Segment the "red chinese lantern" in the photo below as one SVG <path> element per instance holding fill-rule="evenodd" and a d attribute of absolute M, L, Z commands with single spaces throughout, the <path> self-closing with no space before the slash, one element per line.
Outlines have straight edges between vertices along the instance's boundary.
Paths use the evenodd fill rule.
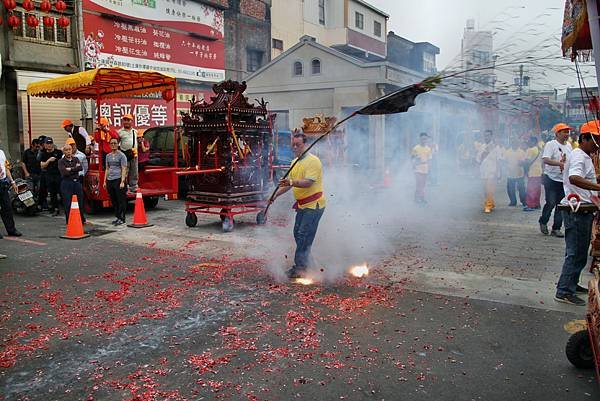
<path fill-rule="evenodd" d="M 39 20 L 33 15 L 29 15 L 26 19 L 26 21 L 27 25 L 33 28 L 37 27 L 39 23 Z"/>
<path fill-rule="evenodd" d="M 40 5 L 40 10 L 47 13 L 48 12 L 52 9 L 52 5 L 49 0 L 43 0 Z"/>
<path fill-rule="evenodd" d="M 8 18 L 7 21 L 8 25 L 13 29 L 15 29 L 21 25 L 21 19 L 15 15 L 11 14 Z"/>
<path fill-rule="evenodd" d="M 17 5 L 15 0 L 3 0 L 3 4 L 6 9 L 10 11 L 11 10 L 15 9 Z"/>
<path fill-rule="evenodd" d="M 44 26 L 49 27 L 55 26 L 54 25 L 54 21 L 56 20 L 52 17 L 46 16 L 43 17 L 43 22 Z"/>
<path fill-rule="evenodd" d="M 169 102 L 173 100 L 175 95 L 174 90 L 172 89 L 166 89 L 162 91 L 162 97 L 165 101 Z"/>
<path fill-rule="evenodd" d="M 69 18 L 65 17 L 66 16 L 61 16 L 58 20 L 58 25 L 63 28 L 66 28 L 68 25 L 69 27 L 70 22 Z"/>
<path fill-rule="evenodd" d="M 60 12 L 63 12 L 67 7 L 66 3 L 62 0 L 58 0 L 55 4 L 55 8 Z"/>
<path fill-rule="evenodd" d="M 35 5 L 32 0 L 24 0 L 22 4 L 22 6 L 25 10 L 29 12 L 34 10 L 35 9 Z"/>

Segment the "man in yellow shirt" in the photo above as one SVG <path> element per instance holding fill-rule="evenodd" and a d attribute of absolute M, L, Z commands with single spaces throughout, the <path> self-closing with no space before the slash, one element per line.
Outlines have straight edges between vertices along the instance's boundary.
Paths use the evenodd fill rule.
<path fill-rule="evenodd" d="M 307 138 L 302 132 L 295 132 L 292 138 L 292 149 L 296 158 L 292 161 L 292 165 L 301 157 L 291 171 L 288 178 L 280 180 L 278 189 L 273 200 L 292 189 L 296 202 L 294 206 L 296 213 L 295 223 L 293 232 L 296 245 L 294 260 L 294 265 L 288 272 L 289 278 L 296 278 L 301 277 L 308 267 L 314 265 L 311 259 L 311 248 L 317 231 L 318 225 L 324 211 L 326 200 L 323 190 L 322 164 L 318 157 L 310 153 L 301 156 L 305 150 Z"/>
<path fill-rule="evenodd" d="M 429 136 L 425 133 L 420 133 L 420 143 L 413 148 L 411 152 L 411 156 L 415 178 L 415 193 L 414 198 L 416 203 L 425 204 L 427 203 L 425 199 L 425 186 L 427 181 L 427 177 L 429 173 L 429 165 L 432 158 L 432 149 L 427 144 Z"/>
<path fill-rule="evenodd" d="M 519 148 L 519 143 L 515 138 L 511 142 L 511 146 L 503 151 L 503 158 L 506 164 L 507 172 L 507 191 L 510 202 L 508 206 L 517 206 L 516 191 L 518 189 L 519 199 L 524 208 L 526 205 L 526 198 L 524 172 L 522 163 L 526 158 L 526 152 Z"/>
<path fill-rule="evenodd" d="M 527 211 L 534 211 L 540 208 L 540 202 L 542 178 L 542 174 L 543 172 L 541 158 L 542 160 L 541 149 L 539 146 L 537 137 L 531 136 L 529 139 L 528 148 L 526 152 L 526 158 L 523 163 L 524 171 L 527 176 L 527 184 L 526 207 L 522 210 Z"/>
<path fill-rule="evenodd" d="M 568 143 L 572 145 L 571 146 L 573 150 L 579 147 L 579 144 L 578 139 L 579 133 L 575 129 L 571 130 L 570 135 L 568 139 Z"/>

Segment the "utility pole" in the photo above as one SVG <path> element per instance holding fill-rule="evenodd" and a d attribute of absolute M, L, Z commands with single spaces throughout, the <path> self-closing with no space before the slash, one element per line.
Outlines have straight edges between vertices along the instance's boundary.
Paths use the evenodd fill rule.
<path fill-rule="evenodd" d="M 522 94 L 523 83 L 523 79 L 524 67 L 522 63 L 519 67 L 519 96 L 523 95 Z"/>

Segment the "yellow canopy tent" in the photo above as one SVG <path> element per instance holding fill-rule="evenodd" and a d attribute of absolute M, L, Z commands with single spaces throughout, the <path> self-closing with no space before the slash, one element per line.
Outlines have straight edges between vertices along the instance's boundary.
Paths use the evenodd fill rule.
<path fill-rule="evenodd" d="M 166 89 L 175 89 L 176 81 L 174 77 L 154 71 L 137 71 L 120 68 L 103 68 L 95 69 L 46 80 L 29 84 L 27 88 L 28 96 L 74 99 L 85 99 L 121 97 L 160 92 Z"/>
<path fill-rule="evenodd" d="M 100 99 L 107 98 L 124 97 L 161 92 L 167 90 L 173 91 L 168 98 L 163 96 L 168 101 L 176 98 L 176 78 L 159 72 L 131 70 L 115 67 L 103 67 L 42 81 L 27 85 L 29 125 L 29 140 L 31 144 L 31 115 L 30 96 L 39 97 L 74 99 L 96 99 L 97 118 L 100 119 Z M 175 114 L 173 121 L 177 122 L 177 107 L 174 106 Z M 174 151 L 174 162 L 177 167 L 177 151 Z M 177 130 L 174 130 L 174 143 L 177 143 Z"/>

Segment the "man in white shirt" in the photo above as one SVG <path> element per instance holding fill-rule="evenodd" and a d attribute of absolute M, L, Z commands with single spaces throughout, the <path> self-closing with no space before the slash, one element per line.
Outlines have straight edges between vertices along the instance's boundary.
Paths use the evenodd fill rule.
<path fill-rule="evenodd" d="M 136 192 L 138 188 L 138 173 L 137 140 L 137 132 L 132 126 L 133 115 L 127 114 L 122 117 L 123 128 L 118 131 L 120 138 L 120 142 L 119 146 L 121 151 L 126 155 L 128 163 L 128 182 L 129 192 Z"/>
<path fill-rule="evenodd" d="M 8 163 L 4 152 L 0 149 L 0 216 L 7 232 L 9 236 L 21 236 L 22 234 L 16 229 L 12 211 L 12 207 L 9 195 L 9 191 L 11 187 L 15 191 L 18 189 L 13 179 L 9 168 L 7 168 Z M 0 238 L 2 238 L 1 233 Z"/>
<path fill-rule="evenodd" d="M 546 202 L 543 208 L 541 217 L 539 219 L 540 231 L 545 235 L 549 235 L 547 224 L 554 209 L 554 218 L 552 228 L 550 235 L 557 237 L 565 237 L 561 231 L 562 221 L 562 214 L 555 209 L 558 204 L 565 195 L 563 188 L 563 171 L 565 162 L 572 150 L 571 146 L 567 141 L 572 128 L 563 123 L 559 123 L 552 128 L 555 133 L 555 139 L 546 143 L 542 154 L 543 170 L 542 182 L 545 190 L 545 198 Z"/>
<path fill-rule="evenodd" d="M 491 130 L 486 130 L 484 133 L 484 142 L 479 148 L 476 160 L 479 164 L 480 170 L 480 174 L 484 187 L 485 198 L 484 205 L 484 213 L 491 213 L 495 206 L 494 196 L 496 187 L 496 183 L 499 177 L 499 172 L 498 165 L 501 158 L 501 152 L 499 147 L 493 142 L 493 135 Z"/>
<path fill-rule="evenodd" d="M 598 142 L 600 142 L 600 132 L 599 127 L 592 123 L 582 125 L 579 140 L 579 148 L 575 149 L 567 159 L 564 169 L 564 191 L 566 195 L 561 201 L 561 205 L 569 205 L 569 198 L 573 197 L 580 202 L 579 208 L 573 207 L 561 207 L 565 225 L 565 241 L 566 245 L 565 258 L 560 278 L 557 284 L 557 289 L 555 297 L 555 301 L 581 306 L 587 304 L 584 300 L 576 296 L 576 293 L 587 293 L 587 289 L 578 284 L 581 272 L 587 264 L 588 253 L 591 237 L 595 208 L 585 207 L 592 203 L 591 196 L 600 190 L 600 186 L 597 182 L 594 165 L 590 155 L 598 151 Z"/>

